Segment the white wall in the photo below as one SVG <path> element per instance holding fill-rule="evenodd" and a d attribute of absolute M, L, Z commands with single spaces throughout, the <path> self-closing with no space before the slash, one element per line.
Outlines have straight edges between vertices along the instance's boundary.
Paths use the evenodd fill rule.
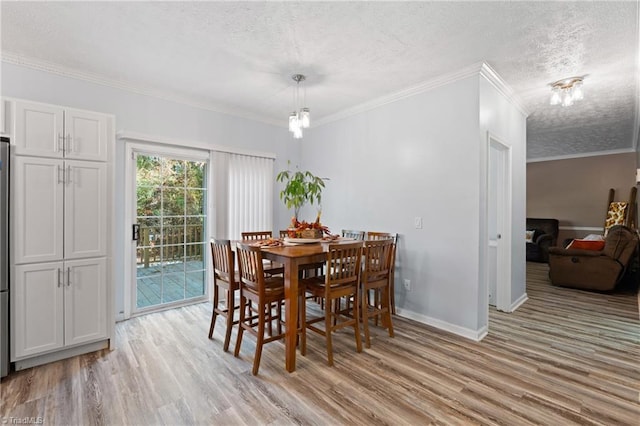
<path fill-rule="evenodd" d="M 2 67 L 0 93 L 3 97 L 12 97 L 83 109 L 115 115 L 116 132 L 126 131 L 185 141 L 185 146 L 191 141 L 228 147 L 274 153 L 277 157 L 274 168 L 276 172 L 286 167 L 288 158 L 295 164 L 299 159 L 299 144 L 292 140 L 284 124 L 280 127 L 244 119 L 94 83 L 3 62 Z M 122 238 L 127 233 L 122 228 L 124 198 L 124 145 L 116 143 L 116 234 L 115 247 L 122 247 Z M 116 316 L 123 310 L 123 259 L 117 256 L 114 260 L 116 283 Z M 274 230 L 282 222 L 287 223 L 289 214 L 274 193 Z"/>
<path fill-rule="evenodd" d="M 343 228 L 400 233 L 396 280 L 396 304 L 403 313 L 433 324 L 444 323 L 467 330 L 477 330 L 478 237 L 479 175 L 478 116 L 478 77 L 474 76 L 342 120 L 311 129 L 302 141 L 303 166 L 317 175 L 330 178 L 323 196 L 323 221 L 335 234 Z M 423 229 L 414 229 L 414 217 L 423 217 Z M 403 287 L 403 279 L 411 279 L 412 292 L 406 292 Z M 307 217 L 312 218 L 312 212 L 306 212 Z"/>

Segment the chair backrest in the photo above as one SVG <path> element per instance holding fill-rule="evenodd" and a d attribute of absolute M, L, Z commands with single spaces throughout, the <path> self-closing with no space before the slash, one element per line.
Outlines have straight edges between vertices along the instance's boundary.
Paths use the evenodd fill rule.
<path fill-rule="evenodd" d="M 365 232 L 363 231 L 351 230 L 347 230 L 343 229 L 342 232 L 342 237 L 348 238 L 352 238 L 358 241 L 363 241 L 364 239 Z"/>
<path fill-rule="evenodd" d="M 213 266 L 214 274 L 214 284 L 216 279 L 220 279 L 231 284 L 235 284 L 235 260 L 233 251 L 229 240 L 223 239 L 215 239 L 210 242 Z"/>
<path fill-rule="evenodd" d="M 325 288 L 327 293 L 340 287 L 350 287 L 354 285 L 357 287 L 360 279 L 363 244 L 362 242 L 356 242 L 345 244 L 329 244 L 326 266 Z"/>
<path fill-rule="evenodd" d="M 244 240 L 265 240 L 273 237 L 273 235 L 272 231 L 256 231 L 254 232 L 243 232 L 241 233 L 243 241 Z"/>
<path fill-rule="evenodd" d="M 254 246 L 247 244 L 238 244 L 236 252 L 237 252 L 240 273 L 241 289 L 244 286 L 249 288 L 255 292 L 259 292 L 261 296 L 264 296 L 264 274 L 262 253 L 260 247 Z"/>
<path fill-rule="evenodd" d="M 394 253 L 395 249 L 395 243 L 391 238 L 376 240 L 367 240 L 364 244 L 364 250 L 365 262 L 363 274 L 363 282 L 368 282 L 384 280 L 388 280 L 393 266 Z"/>
<path fill-rule="evenodd" d="M 367 231 L 366 236 L 366 240 L 380 240 L 391 239 L 395 244 L 397 241 L 397 235 L 399 234 L 393 233 L 381 232 L 371 231 Z"/>
<path fill-rule="evenodd" d="M 623 266 L 627 265 L 638 246 L 638 236 L 636 232 L 626 226 L 620 225 L 615 225 L 610 228 L 605 239 L 605 244 L 602 253 L 618 261 Z"/>
<path fill-rule="evenodd" d="M 282 238 L 288 237 L 288 230 L 280 230 L 279 233 L 279 237 Z"/>

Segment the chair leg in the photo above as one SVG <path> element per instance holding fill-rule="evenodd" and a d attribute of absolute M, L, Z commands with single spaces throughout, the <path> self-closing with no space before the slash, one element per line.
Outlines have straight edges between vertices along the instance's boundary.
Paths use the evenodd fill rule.
<path fill-rule="evenodd" d="M 226 352 L 228 349 L 230 343 L 230 339 L 233 326 L 234 312 L 234 304 L 235 306 L 234 297 L 234 291 L 230 289 L 226 291 L 227 318 L 226 325 L 227 326 L 226 331 L 224 344 L 222 349 Z"/>
<path fill-rule="evenodd" d="M 392 320 L 392 314 L 391 316 L 392 310 L 391 301 L 390 288 L 386 288 L 387 291 L 383 293 L 383 298 L 383 302 L 387 308 L 385 315 L 386 320 L 387 324 L 386 325 L 388 329 L 389 335 L 390 337 L 394 337 L 394 334 Z"/>
<path fill-rule="evenodd" d="M 216 310 L 218 306 L 219 301 L 219 297 L 218 286 L 214 285 L 213 311 L 212 314 L 211 321 L 208 338 L 211 339 L 213 335 L 216 319 L 217 314 Z"/>
<path fill-rule="evenodd" d="M 258 333 L 257 337 L 255 354 L 254 358 L 252 374 L 257 376 L 259 368 L 262 350 L 264 342 L 265 325 L 265 321 L 266 317 L 265 306 L 269 311 L 269 318 L 271 318 L 270 314 L 271 308 L 271 304 L 261 306 L 262 311 L 258 319 Z"/>
<path fill-rule="evenodd" d="M 373 290 L 374 296 L 374 303 L 375 309 L 378 309 L 380 305 L 381 301 L 380 300 L 380 291 L 379 289 L 375 289 Z M 374 318 L 374 322 L 375 326 L 379 326 L 379 316 L 375 314 Z"/>
<path fill-rule="evenodd" d="M 282 334 L 282 303 L 283 302 L 279 301 L 277 303 L 277 313 L 278 311 L 277 320 L 277 332 L 278 334 Z"/>
<path fill-rule="evenodd" d="M 329 366 L 333 366 L 332 336 L 332 316 L 331 314 L 332 304 L 330 300 L 325 300 L 325 332 L 327 349 L 328 363 Z"/>
<path fill-rule="evenodd" d="M 357 353 L 362 352 L 362 344 L 360 332 L 359 307 L 358 303 L 354 301 L 353 305 L 354 313 L 353 311 L 354 325 L 353 324 L 355 334 Z M 358 301 L 357 292 L 354 296 L 354 300 Z"/>
<path fill-rule="evenodd" d="M 246 298 L 241 296 L 240 301 L 240 311 L 239 326 L 237 339 L 235 348 L 234 352 L 234 356 L 237 357 L 239 356 L 243 333 L 245 325 L 244 322 L 245 321 L 246 309 L 249 308 Z"/>
<path fill-rule="evenodd" d="M 361 314 L 363 327 L 365 338 L 365 347 L 370 348 L 369 320 L 368 313 L 368 308 L 370 292 L 366 290 L 362 292 L 361 300 L 362 298 L 361 309 Z"/>
<path fill-rule="evenodd" d="M 298 328 L 300 335 L 299 339 L 300 341 L 300 349 L 301 355 L 306 356 L 306 296 L 304 292 L 303 292 L 300 298 L 299 305 L 299 315 L 298 319 L 299 323 L 299 328 Z"/>

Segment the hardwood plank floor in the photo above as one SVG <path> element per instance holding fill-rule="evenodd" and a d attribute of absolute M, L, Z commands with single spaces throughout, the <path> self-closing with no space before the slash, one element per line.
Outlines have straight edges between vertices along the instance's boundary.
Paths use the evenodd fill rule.
<path fill-rule="evenodd" d="M 98 352 L 18 372 L 2 380 L 0 418 L 6 422 L 27 417 L 41 417 L 47 425 L 193 424 L 240 425 L 271 424 L 333 425 L 337 424 L 556 425 L 640 425 L 640 325 L 637 295 L 631 293 L 601 294 L 550 286 L 547 265 L 527 264 L 528 301 L 513 314 L 490 311 L 490 334 L 479 344 L 396 316 L 394 322 L 396 337 L 392 339 L 380 328 L 372 327 L 372 348 L 357 355 L 350 331 L 338 332 L 334 345 L 335 367 L 327 367 L 322 337 L 309 333 L 307 357 L 298 356 L 297 372 L 290 374 L 284 370 L 284 346 L 280 343 L 265 345 L 259 377 L 250 375 L 254 340 L 248 336 L 243 342 L 240 359 L 222 351 L 223 323 L 219 323 L 213 340 L 207 339 L 211 305 L 206 303 L 135 318 L 117 325 L 117 350 Z"/>

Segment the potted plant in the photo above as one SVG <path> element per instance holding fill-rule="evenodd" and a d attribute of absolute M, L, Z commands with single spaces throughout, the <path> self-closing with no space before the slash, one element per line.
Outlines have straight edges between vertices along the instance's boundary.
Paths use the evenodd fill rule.
<path fill-rule="evenodd" d="M 278 173 L 276 180 L 286 184 L 280 193 L 280 197 L 289 209 L 293 208 L 294 212 L 290 229 L 294 229 L 298 232 L 297 237 L 304 230 L 313 229 L 318 230 L 322 237 L 323 228 L 320 224 L 320 213 L 319 211 L 315 223 L 299 222 L 299 216 L 300 208 L 308 203 L 311 205 L 315 204 L 320 205 L 323 190 L 325 185 L 324 180 L 308 171 L 301 171 L 296 167 L 295 172 L 288 169 Z M 313 234 L 317 236 L 317 232 Z"/>

